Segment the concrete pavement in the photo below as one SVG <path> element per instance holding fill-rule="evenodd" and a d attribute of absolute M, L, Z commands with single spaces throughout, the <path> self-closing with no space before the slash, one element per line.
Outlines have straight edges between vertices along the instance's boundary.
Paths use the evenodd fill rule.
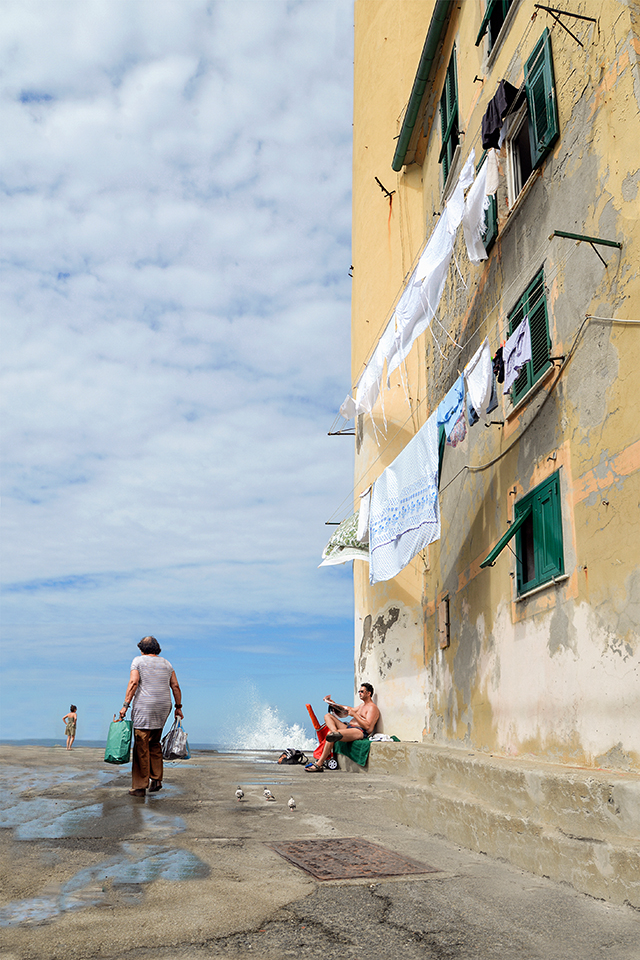
<path fill-rule="evenodd" d="M 345 772 L 306 774 L 302 767 L 282 767 L 253 758 L 196 752 L 190 762 L 166 767 L 164 790 L 141 801 L 128 796 L 128 768 L 108 767 L 97 749 L 0 747 L 2 879 L 0 930 L 2 960 L 101 958 L 105 960 L 203 960 L 211 958 L 278 960 L 291 956 L 323 960 L 373 960 L 428 958 L 459 960 L 557 960 L 640 960 L 640 912 L 608 904 L 390 819 L 387 799 L 394 783 L 393 775 Z M 333 837 L 361 837 L 438 868 L 436 873 L 382 880 L 318 881 L 277 854 L 268 843 Z M 277 800 L 266 802 L 261 792 L 269 784 Z M 238 804 L 233 792 L 241 784 L 247 800 Z M 290 813 L 286 801 L 293 794 L 298 808 Z"/>

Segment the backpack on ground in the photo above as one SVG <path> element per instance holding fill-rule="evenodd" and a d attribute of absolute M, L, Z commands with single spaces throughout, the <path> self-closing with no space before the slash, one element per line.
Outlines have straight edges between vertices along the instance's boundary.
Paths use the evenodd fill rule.
<path fill-rule="evenodd" d="M 287 747 L 277 760 L 278 764 L 286 764 L 288 765 L 307 764 L 307 758 L 303 752 L 299 750 Z"/>

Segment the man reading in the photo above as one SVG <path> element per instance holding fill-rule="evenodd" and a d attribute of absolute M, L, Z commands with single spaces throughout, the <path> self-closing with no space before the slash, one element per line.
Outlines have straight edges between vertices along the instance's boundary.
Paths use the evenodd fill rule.
<path fill-rule="evenodd" d="M 369 736 L 374 732 L 380 713 L 377 707 L 372 700 L 374 689 L 370 683 L 362 683 L 358 691 L 361 703 L 353 708 L 334 703 L 329 696 L 323 698 L 332 707 L 337 708 L 344 717 L 340 718 L 331 710 L 324 716 L 324 721 L 329 731 L 321 754 L 316 762 L 308 764 L 305 769 L 309 772 L 321 772 L 325 761 L 331 752 L 333 743 L 337 741 L 352 742 Z"/>

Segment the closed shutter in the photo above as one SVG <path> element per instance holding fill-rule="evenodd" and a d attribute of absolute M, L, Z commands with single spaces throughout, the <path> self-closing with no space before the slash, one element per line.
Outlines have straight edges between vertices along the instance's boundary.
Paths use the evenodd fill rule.
<path fill-rule="evenodd" d="M 443 165 L 443 175 L 445 183 L 449 172 L 455 149 L 459 142 L 458 127 L 458 107 L 455 48 L 454 49 L 448 66 L 443 90 L 440 103 L 441 119 L 442 146 L 439 158 Z"/>
<path fill-rule="evenodd" d="M 560 495 L 559 477 L 556 473 L 548 482 L 544 484 L 536 495 L 536 501 L 533 512 L 534 520 L 534 540 L 536 556 L 536 580 L 542 583 L 553 577 L 560 575 L 564 572 L 563 559 L 563 546 Z"/>
<path fill-rule="evenodd" d="M 514 405 L 521 399 L 548 368 L 550 364 L 550 344 L 543 271 L 540 271 L 528 288 L 518 304 L 509 316 L 509 335 L 513 333 L 525 317 L 528 316 L 531 332 L 532 360 L 527 363 L 515 381 L 512 390 L 512 401 Z"/>
<path fill-rule="evenodd" d="M 525 65 L 525 86 L 529 115 L 529 136 L 532 167 L 536 168 L 548 153 L 559 134 L 559 126 L 556 100 L 550 34 L 546 28 L 542 37 Z"/>

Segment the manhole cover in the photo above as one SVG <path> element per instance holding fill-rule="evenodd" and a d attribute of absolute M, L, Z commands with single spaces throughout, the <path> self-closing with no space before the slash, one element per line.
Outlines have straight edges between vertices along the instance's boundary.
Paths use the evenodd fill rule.
<path fill-rule="evenodd" d="M 439 872 L 438 869 L 364 840 L 355 838 L 338 838 L 330 840 L 317 840 L 270 844 L 268 845 L 283 857 L 320 880 L 359 878 L 373 878 Z"/>

